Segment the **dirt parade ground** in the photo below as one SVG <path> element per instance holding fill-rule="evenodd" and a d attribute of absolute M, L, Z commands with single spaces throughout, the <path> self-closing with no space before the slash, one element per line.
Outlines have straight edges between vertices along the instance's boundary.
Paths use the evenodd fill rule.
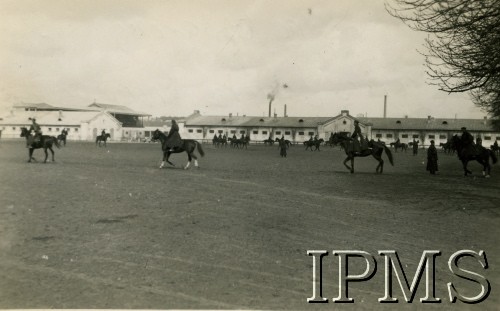
<path fill-rule="evenodd" d="M 89 142 L 68 142 L 67 146 L 55 150 L 55 163 L 43 163 L 43 151 L 35 150 L 36 163 L 27 163 L 28 152 L 22 140 L 1 140 L 0 145 L 0 309 L 62 308 L 68 309 L 236 309 L 323 310 L 339 309 L 359 310 L 392 309 L 500 310 L 500 165 L 493 165 L 491 178 L 484 178 L 478 163 L 470 162 L 471 176 L 464 178 L 461 164 L 455 155 L 446 155 L 439 149 L 439 175 L 432 176 L 425 170 L 426 152 L 422 148 L 416 157 L 410 152 L 393 152 L 395 164 L 391 166 L 385 154 L 384 174 L 375 174 L 376 161 L 372 158 L 356 158 L 354 175 L 341 164 L 346 155 L 339 148 L 324 147 L 318 152 L 305 151 L 302 145 L 291 146 L 287 158 L 281 158 L 277 146 L 250 145 L 247 150 L 220 149 L 204 144 L 205 157 L 199 159 L 200 168 L 181 169 L 187 158 L 186 153 L 171 156 L 177 166 L 159 169 L 161 154 L 160 145 L 153 143 L 112 143 L 100 148 Z M 425 271 L 411 304 L 406 302 L 398 280 L 392 283 L 393 294 L 400 302 L 396 304 L 382 304 L 377 301 L 385 294 L 385 258 L 377 253 L 384 250 L 396 250 L 410 284 L 424 250 L 439 250 L 441 255 L 435 257 L 435 295 L 442 303 L 424 304 L 419 301 L 426 295 Z M 369 280 L 348 283 L 348 294 L 355 302 L 339 304 L 332 301 L 339 293 L 338 256 L 331 254 L 335 250 L 359 250 L 373 255 L 378 268 Z M 476 257 L 467 256 L 460 259 L 459 267 L 486 278 L 492 289 L 480 304 L 451 303 L 447 283 L 451 282 L 462 296 L 473 297 L 481 293 L 481 284 L 459 277 L 449 269 L 448 261 L 453 254 L 462 250 L 483 251 L 487 260 L 486 269 Z M 329 255 L 323 257 L 322 293 L 329 303 L 307 303 L 307 298 L 313 296 L 313 257 L 307 254 L 307 250 L 327 250 Z M 362 257 L 351 257 L 349 264 L 349 275 L 361 275 L 367 268 Z"/>

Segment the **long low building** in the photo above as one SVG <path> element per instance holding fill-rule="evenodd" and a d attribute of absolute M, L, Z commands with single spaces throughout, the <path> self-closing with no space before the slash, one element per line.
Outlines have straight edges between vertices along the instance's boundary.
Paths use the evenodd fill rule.
<path fill-rule="evenodd" d="M 39 104 L 19 104 L 15 105 L 5 114 L 0 116 L 0 129 L 3 138 L 19 138 L 22 126 L 29 128 L 34 117 L 39 125 L 44 135 L 58 136 L 64 128 L 68 131 L 67 140 L 95 140 L 97 135 L 100 135 L 103 129 L 110 134 L 112 141 L 125 141 L 139 139 L 144 136 L 144 117 L 151 116 L 148 114 L 134 111 L 124 106 L 94 103 L 86 107 L 81 108 L 56 107 L 43 103 Z"/>
<path fill-rule="evenodd" d="M 398 139 L 403 143 L 409 143 L 414 139 L 419 141 L 421 145 L 429 145 L 431 139 L 438 145 L 445 142 L 452 136 L 461 133 L 461 127 L 466 126 L 473 136 L 482 138 L 483 146 L 488 147 L 500 138 L 500 132 L 494 130 L 491 121 L 486 118 L 478 119 L 426 118 L 372 118 L 351 116 L 348 110 L 342 110 L 338 115 L 331 117 L 280 117 L 234 116 L 230 114 L 226 116 L 204 116 L 197 111 L 185 118 L 177 118 L 181 136 L 185 138 L 209 141 L 216 135 L 222 134 L 228 137 L 248 135 L 253 143 L 269 139 L 284 138 L 297 143 L 309 140 L 312 135 L 327 140 L 333 132 L 353 132 L 355 119 L 359 121 L 362 131 L 366 137 L 388 143 L 394 142 Z M 68 140 L 93 140 L 104 130 L 111 135 L 111 141 L 147 141 L 155 129 L 167 132 L 170 127 L 170 121 L 150 120 L 149 114 L 135 111 L 124 106 L 94 103 L 84 108 L 74 108 L 56 107 L 46 104 L 19 104 L 12 107 L 11 111 L 0 117 L 0 128 L 3 138 L 19 138 L 20 128 L 30 126 L 32 118 L 36 118 L 44 134 L 56 136 L 65 128 L 68 132 Z"/>
<path fill-rule="evenodd" d="M 389 143 L 394 142 L 398 139 L 403 143 L 408 143 L 416 139 L 423 145 L 430 145 L 430 140 L 434 140 L 436 144 L 444 143 L 455 134 L 461 134 L 461 128 L 465 126 L 475 137 L 480 137 L 484 146 L 488 147 L 493 144 L 495 140 L 500 140 L 500 132 L 494 130 L 490 120 L 486 119 L 462 119 L 422 118 L 378 118 L 356 117 L 350 115 L 348 110 L 342 110 L 339 114 L 333 117 L 263 117 L 241 116 L 203 116 L 197 111 L 185 119 L 181 135 L 185 138 L 205 140 L 210 140 L 216 135 L 222 134 L 228 137 L 245 135 L 249 135 L 250 139 L 255 142 L 263 141 L 270 138 L 275 139 L 283 136 L 287 139 L 296 142 L 303 142 L 316 135 L 320 138 L 327 140 L 333 132 L 353 132 L 355 119 L 359 121 L 363 133 L 370 139 L 380 140 Z"/>

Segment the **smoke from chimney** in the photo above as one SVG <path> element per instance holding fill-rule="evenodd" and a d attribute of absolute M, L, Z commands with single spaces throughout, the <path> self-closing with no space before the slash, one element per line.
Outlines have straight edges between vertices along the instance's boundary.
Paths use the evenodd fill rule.
<path fill-rule="evenodd" d="M 274 94 L 270 94 L 272 93 L 268 94 L 267 98 L 269 99 L 269 112 L 268 117 L 271 117 L 271 112 L 272 102 L 273 102 L 275 97 Z"/>
<path fill-rule="evenodd" d="M 269 104 L 268 117 L 271 117 L 271 113 L 272 103 L 273 102 L 281 87 L 285 88 L 285 89 L 289 87 L 287 84 L 283 84 L 277 83 L 271 92 L 267 95 L 267 99 L 269 100 Z"/>

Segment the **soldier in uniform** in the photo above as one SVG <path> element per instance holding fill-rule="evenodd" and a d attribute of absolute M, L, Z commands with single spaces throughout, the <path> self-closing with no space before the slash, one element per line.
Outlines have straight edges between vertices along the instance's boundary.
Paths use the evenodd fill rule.
<path fill-rule="evenodd" d="M 287 145 L 285 141 L 284 137 L 283 135 L 279 141 L 280 156 L 286 158 L 287 156 Z"/>
<path fill-rule="evenodd" d="M 474 144 L 474 138 L 471 133 L 467 131 L 466 127 L 462 127 L 461 129 L 462 131 L 461 140 L 463 147 L 462 153 L 466 152 L 473 153 L 471 154 L 477 153 L 477 149 L 475 145 Z"/>
<path fill-rule="evenodd" d="M 353 135 L 352 133 L 351 137 L 353 140 L 353 149 L 352 151 L 356 152 L 360 152 L 368 148 L 367 147 L 367 146 L 361 131 L 358 120 L 354 120 L 354 128 Z M 359 141 L 358 139 L 359 136 Z"/>
<path fill-rule="evenodd" d="M 179 133 L 179 129 L 178 125 L 174 119 L 172 119 L 172 123 L 171 128 L 167 136 L 165 144 L 167 149 L 168 147 L 170 152 L 174 152 L 176 148 L 181 147 L 182 145 L 182 140 Z"/>
<path fill-rule="evenodd" d="M 37 143 L 39 143 L 41 140 L 42 133 L 41 132 L 41 128 L 38 123 L 37 123 L 35 118 L 33 118 L 32 121 L 32 123 L 29 130 L 30 134 L 27 141 L 27 148 L 29 148 L 32 144 Z"/>
<path fill-rule="evenodd" d="M 419 141 L 415 140 L 415 138 L 413 138 L 412 146 L 413 148 L 413 154 L 414 156 L 418 154 L 418 147 Z"/>
<path fill-rule="evenodd" d="M 436 149 L 434 140 L 429 141 L 431 144 L 427 151 L 427 165 L 426 169 L 433 175 L 438 171 L 438 158 L 437 149 Z"/>

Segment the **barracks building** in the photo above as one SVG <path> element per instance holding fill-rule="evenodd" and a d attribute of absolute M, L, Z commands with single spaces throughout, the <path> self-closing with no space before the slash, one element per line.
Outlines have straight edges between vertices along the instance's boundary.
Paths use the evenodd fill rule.
<path fill-rule="evenodd" d="M 422 145 L 429 145 L 430 140 L 434 140 L 437 145 L 446 142 L 452 135 L 461 134 L 461 127 L 466 127 L 473 136 L 482 138 L 483 146 L 490 147 L 496 140 L 500 140 L 500 131 L 494 131 L 490 121 L 486 117 L 482 119 L 434 118 L 417 118 L 355 117 L 349 114 L 349 110 L 342 110 L 338 115 L 331 117 L 277 117 L 235 116 L 231 114 L 224 116 L 204 116 L 197 111 L 185 118 L 177 119 L 180 134 L 183 138 L 211 142 L 214 136 L 221 134 L 228 137 L 246 135 L 250 137 L 252 143 L 260 143 L 269 138 L 273 139 L 284 137 L 289 140 L 298 143 L 305 141 L 314 136 L 327 140 L 333 132 L 353 132 L 355 119 L 359 121 L 363 134 L 370 139 L 380 140 L 389 143 L 399 140 L 404 144 L 418 139 Z M 104 130 L 111 135 L 110 141 L 148 141 L 155 128 L 167 132 L 171 123 L 152 119 L 150 114 L 136 111 L 124 106 L 95 103 L 83 108 L 73 108 L 57 107 L 44 104 L 18 104 L 13 106 L 11 110 L 0 115 L 0 133 L 2 138 L 20 138 L 20 127 L 30 127 L 32 117 L 36 119 L 45 135 L 57 136 L 65 127 L 68 131 L 68 140 L 95 141 L 96 136 Z"/>

